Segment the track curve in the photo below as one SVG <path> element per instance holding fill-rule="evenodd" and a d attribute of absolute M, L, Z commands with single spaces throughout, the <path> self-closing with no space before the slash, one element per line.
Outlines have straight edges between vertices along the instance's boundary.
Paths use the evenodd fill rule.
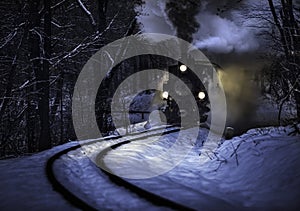
<path fill-rule="evenodd" d="M 96 143 L 100 141 L 104 141 L 115 140 L 124 137 L 133 137 L 138 134 L 132 134 L 125 136 L 119 136 L 104 138 L 100 140 L 94 140 L 83 144 L 79 144 L 63 150 L 55 154 L 49 158 L 46 164 L 46 174 L 55 191 L 59 192 L 63 197 L 73 205 L 83 210 L 98 210 L 86 202 L 82 199 L 77 196 L 65 187 L 56 177 L 54 171 L 54 164 L 56 160 L 72 151 L 76 150 L 80 148 L 85 145 L 90 145 Z M 180 204 L 163 197 L 154 194 L 148 191 L 134 185 L 130 183 L 122 178 L 112 174 L 105 170 L 101 169 L 101 171 L 107 175 L 113 183 L 119 186 L 122 186 L 135 193 L 142 198 L 150 202 L 155 205 L 168 207 L 175 210 L 193 210 L 193 209 Z M 122 145 L 127 144 L 133 141 L 143 140 L 144 138 L 148 138 L 153 136 L 170 134 L 171 133 L 177 132 L 181 129 L 171 126 L 164 129 L 160 128 L 141 132 L 141 133 L 145 133 L 145 136 L 123 141 L 105 148 L 97 156 L 97 161 L 102 162 L 104 157 L 109 150 L 115 149 Z M 152 134 L 147 134 L 149 132 L 158 131 L 163 130 L 158 133 Z M 163 131 L 167 129 L 171 130 Z"/>

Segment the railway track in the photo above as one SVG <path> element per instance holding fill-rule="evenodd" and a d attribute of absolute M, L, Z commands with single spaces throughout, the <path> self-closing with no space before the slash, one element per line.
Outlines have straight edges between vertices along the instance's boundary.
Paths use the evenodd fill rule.
<path fill-rule="evenodd" d="M 103 160 L 107 152 L 111 150 L 115 149 L 122 145 L 127 144 L 134 141 L 139 141 L 153 136 L 170 134 L 171 133 L 177 132 L 181 129 L 178 127 L 171 126 L 164 128 L 160 128 L 144 131 L 142 133 L 135 133 L 130 135 L 124 136 L 117 136 L 105 138 L 99 140 L 95 140 L 89 141 L 85 143 L 76 145 L 69 148 L 61 151 L 52 156 L 47 162 L 46 167 L 46 174 L 53 187 L 53 189 L 62 194 L 65 199 L 75 206 L 83 210 L 97 210 L 97 209 L 81 198 L 77 196 L 60 182 L 58 178 L 56 178 L 54 170 L 54 163 L 64 155 L 66 155 L 70 152 L 77 150 L 82 147 L 100 143 L 104 141 L 107 143 L 108 141 L 117 140 L 126 137 L 126 139 L 122 141 L 115 143 L 115 142 L 101 150 L 96 157 L 97 162 L 104 164 Z M 107 175 L 112 182 L 117 185 L 125 188 L 143 198 L 153 204 L 159 206 L 167 207 L 176 210 L 193 210 L 191 208 L 175 202 L 168 199 L 152 193 L 148 191 L 134 185 L 127 181 L 122 178 L 112 174 L 108 171 L 101 169 L 102 172 Z M 107 169 L 110 169 L 104 165 Z"/>

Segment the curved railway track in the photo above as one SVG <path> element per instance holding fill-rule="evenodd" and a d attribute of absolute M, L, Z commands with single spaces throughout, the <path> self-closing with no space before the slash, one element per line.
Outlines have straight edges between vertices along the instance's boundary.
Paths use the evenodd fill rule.
<path fill-rule="evenodd" d="M 83 210 L 97 210 L 96 208 L 90 205 L 82 199 L 77 196 L 69 190 L 56 178 L 53 167 L 56 160 L 60 159 L 64 155 L 68 154 L 70 152 L 78 149 L 83 146 L 90 145 L 103 141 L 115 140 L 126 136 L 116 136 L 114 137 L 110 137 L 99 140 L 94 140 L 87 143 L 81 144 L 76 145 L 61 151 L 52 156 L 46 163 L 46 174 L 53 187 L 53 189 L 62 194 L 65 199 L 75 206 Z M 122 178 L 112 174 L 105 170 L 101 169 L 102 172 L 106 174 L 113 183 L 119 186 L 122 186 L 141 197 L 155 205 L 160 206 L 168 207 L 175 210 L 193 210 L 191 208 L 175 202 L 168 199 L 152 193 L 148 191 L 134 185 L 130 183 Z M 122 145 L 127 144 L 134 141 L 139 141 L 153 136 L 170 134 L 171 133 L 177 132 L 181 129 L 171 126 L 164 129 L 161 128 L 145 131 L 142 132 L 146 134 L 144 136 L 134 137 L 138 135 L 136 134 L 127 135 L 126 137 L 133 137 L 132 139 L 113 144 L 107 147 L 100 152 L 97 156 L 97 162 L 102 162 L 103 164 L 103 159 L 108 151 L 115 149 Z M 157 131 L 160 131 L 156 133 L 149 133 Z"/>

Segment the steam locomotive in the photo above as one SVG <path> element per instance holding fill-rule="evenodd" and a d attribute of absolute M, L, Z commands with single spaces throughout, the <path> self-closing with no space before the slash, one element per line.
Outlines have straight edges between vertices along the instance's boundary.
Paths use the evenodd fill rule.
<path fill-rule="evenodd" d="M 162 109 L 168 124 L 177 125 L 181 125 L 182 119 L 184 118 L 192 120 L 191 122 L 196 122 L 199 124 L 207 121 L 208 115 L 209 110 L 210 112 L 209 103 L 209 98 L 207 92 L 203 83 L 207 83 L 208 81 L 206 75 L 207 71 L 213 71 L 216 65 L 212 65 L 211 63 L 205 63 L 201 62 L 199 63 L 195 63 L 193 70 L 197 71 L 204 77 L 200 77 L 207 80 L 201 81 L 195 73 L 185 65 L 181 63 L 179 63 L 172 65 L 167 68 L 168 73 L 172 74 L 181 80 L 188 88 L 192 94 L 194 99 L 189 98 L 191 97 L 186 97 L 188 94 L 182 86 L 182 83 L 172 83 L 168 79 L 163 86 L 163 92 L 161 93 L 161 97 L 165 103 Z M 195 115 L 191 114 L 191 111 L 196 111 L 199 110 L 199 117 L 201 118 L 196 119 Z M 186 109 L 179 106 L 179 104 L 183 105 L 192 106 Z M 196 105 L 192 103 L 191 101 L 196 102 Z M 198 108 L 194 107 L 197 106 Z"/>

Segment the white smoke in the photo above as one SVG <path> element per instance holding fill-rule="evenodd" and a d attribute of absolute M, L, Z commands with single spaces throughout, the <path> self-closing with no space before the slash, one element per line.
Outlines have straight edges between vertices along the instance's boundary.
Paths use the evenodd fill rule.
<path fill-rule="evenodd" d="M 254 32 L 248 28 L 238 24 L 226 18 L 221 18 L 220 16 L 207 12 L 202 11 L 198 17 L 199 22 L 201 25 L 198 31 L 194 36 L 194 43 L 197 47 L 201 49 L 205 49 L 212 52 L 219 53 L 228 53 L 233 52 L 242 53 L 251 51 L 256 50 L 259 46 L 258 41 L 256 40 Z"/>
<path fill-rule="evenodd" d="M 259 47 L 259 43 L 255 34 L 258 30 L 253 30 L 247 26 L 254 24 L 247 16 L 252 14 L 247 14 L 251 5 L 258 1 L 254 0 L 247 0 L 242 4 L 234 3 L 231 1 L 222 2 L 224 1 L 215 0 L 213 1 L 203 1 L 201 10 L 197 17 L 196 17 L 200 25 L 199 31 L 194 34 L 194 44 L 199 48 L 203 50 L 205 49 L 214 53 L 228 53 L 232 52 L 241 53 L 254 51 Z M 137 8 L 137 10 L 141 15 L 138 16 L 138 21 L 142 26 L 142 31 L 148 33 L 161 33 L 171 35 L 176 35 L 176 29 L 170 21 L 165 11 L 165 7 L 167 0 L 147 0 L 142 8 Z M 226 6 L 225 11 L 222 16 L 216 15 L 217 8 L 224 8 L 224 4 Z"/>

